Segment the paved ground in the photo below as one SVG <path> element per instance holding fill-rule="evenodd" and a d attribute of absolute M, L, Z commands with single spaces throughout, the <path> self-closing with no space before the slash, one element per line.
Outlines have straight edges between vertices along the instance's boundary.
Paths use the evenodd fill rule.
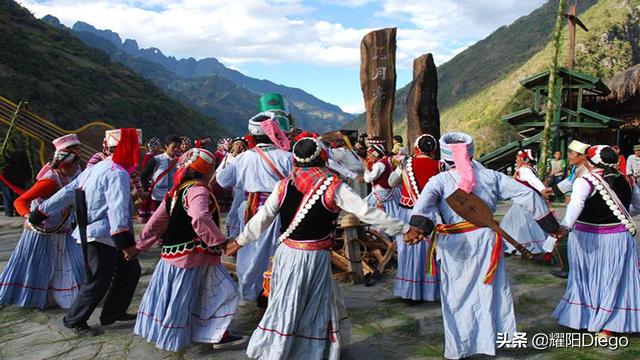
<path fill-rule="evenodd" d="M 142 338 L 132 335 L 132 324 L 103 327 L 104 334 L 93 339 L 78 338 L 64 328 L 61 323 L 63 311 L 59 309 L 51 309 L 44 311 L 19 309 L 13 306 L 0 307 L 0 359 L 160 359 L 245 359 L 243 351 L 214 351 L 204 345 L 195 345 L 178 354 L 158 350 Z M 385 279 L 372 287 L 343 284 L 342 287 L 353 323 L 352 341 L 342 354 L 345 359 L 408 359 L 441 358 L 443 353 L 443 327 L 439 303 L 427 303 L 415 306 L 409 306 L 391 295 L 393 285 L 390 274 L 386 274 Z M 548 333 L 569 331 L 556 325 L 550 315 L 563 292 L 566 282 L 548 275 L 549 267 L 538 265 L 512 257 L 506 259 L 514 300 L 519 331 L 525 331 L 530 335 L 540 332 Z M 562 359 L 640 359 L 640 336 L 631 336 L 629 347 L 615 351 L 598 349 L 568 349 L 541 351 L 526 349 L 499 351 L 498 358 Z M 4 266 L 19 237 L 22 223 L 16 219 L 0 218 L 0 269 Z M 253 304 L 242 304 L 232 326 L 235 332 L 250 335 L 259 320 Z M 157 249 L 141 256 L 143 274 L 130 310 L 135 312 L 158 258 Z M 93 326 L 99 326 L 98 318 L 94 316 L 89 323 Z M 506 208 L 502 205 L 499 212 L 504 214 Z M 559 207 L 558 211 L 561 215 L 565 210 Z"/>

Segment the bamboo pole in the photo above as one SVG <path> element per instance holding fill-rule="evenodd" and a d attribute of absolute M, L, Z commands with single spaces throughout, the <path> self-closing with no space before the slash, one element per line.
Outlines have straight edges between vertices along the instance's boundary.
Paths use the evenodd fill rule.
<path fill-rule="evenodd" d="M 561 105 L 556 103 L 555 99 L 556 95 L 556 75 L 558 67 L 559 55 L 561 38 L 562 26 L 564 15 L 565 0 L 560 0 L 559 2 L 556 22 L 553 37 L 553 55 L 549 70 L 548 93 L 546 106 L 545 121 L 540 152 L 540 159 L 538 163 L 538 172 L 541 178 L 545 178 L 547 173 L 546 164 L 551 152 L 550 147 L 552 123 L 556 110 L 556 106 Z M 554 129 L 556 132 L 558 129 Z"/>

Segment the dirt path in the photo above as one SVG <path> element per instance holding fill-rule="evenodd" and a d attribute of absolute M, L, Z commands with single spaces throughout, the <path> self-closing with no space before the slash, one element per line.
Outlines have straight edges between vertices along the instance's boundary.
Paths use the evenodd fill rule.
<path fill-rule="evenodd" d="M 44 311 L 22 309 L 12 306 L 0 307 L 0 359 L 137 359 L 245 359 L 244 351 L 214 351 L 204 345 L 195 345 L 178 354 L 158 350 L 142 338 L 132 335 L 132 324 L 104 327 L 104 334 L 92 339 L 76 337 L 62 326 L 61 320 L 64 313 L 61 309 L 51 309 Z M 442 357 L 444 339 L 440 303 L 427 303 L 411 307 L 392 295 L 392 274 L 386 274 L 385 279 L 372 287 L 341 284 L 353 324 L 351 342 L 342 354 L 344 359 L 417 359 Z M 550 315 L 564 291 L 566 281 L 548 275 L 549 267 L 534 264 L 512 257 L 505 259 L 509 274 L 519 331 L 526 331 L 530 336 L 535 333 L 570 332 L 556 325 Z M 640 336 L 631 336 L 629 347 L 615 351 L 597 349 L 558 349 L 543 351 L 522 349 L 498 352 L 498 358 L 563 359 L 598 359 L 602 358 L 631 359 L 640 359 Z M 17 219 L 0 218 L 0 268 L 4 267 L 21 233 L 21 222 Z M 250 335 L 259 320 L 254 304 L 242 303 L 231 329 L 242 334 Z M 157 248 L 141 256 L 143 274 L 130 310 L 135 312 L 160 254 Z M 95 326 L 99 324 L 96 312 L 88 324 Z M 502 205 L 499 212 L 504 214 L 506 208 Z M 564 209 L 560 208 L 558 212 L 562 214 Z"/>

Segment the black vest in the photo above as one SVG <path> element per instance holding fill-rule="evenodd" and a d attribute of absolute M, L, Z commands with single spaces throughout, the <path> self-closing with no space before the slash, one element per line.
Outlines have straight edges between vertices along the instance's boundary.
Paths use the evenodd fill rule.
<path fill-rule="evenodd" d="M 201 185 L 190 185 L 175 191 L 177 192 L 173 199 L 169 199 L 166 203 L 167 211 L 170 215 L 170 219 L 165 234 L 163 242 L 163 246 L 169 246 L 181 244 L 192 241 L 198 237 L 193 228 L 192 223 L 192 219 L 188 214 L 183 204 L 183 200 L 191 186 L 203 186 Z M 217 206 L 213 206 L 210 210 L 215 223 L 219 226 L 219 218 Z M 174 201 L 176 202 L 172 213 L 171 211 L 171 206 Z"/>
<path fill-rule="evenodd" d="M 589 197 L 585 202 L 584 208 L 581 214 L 578 218 L 578 221 L 595 224 L 611 224 L 620 223 L 620 220 L 613 213 L 600 193 L 596 190 L 593 196 Z M 630 185 L 627 181 L 624 176 L 606 176 L 604 179 L 619 198 L 623 205 L 628 211 L 630 206 L 632 195 L 632 190 Z"/>
<path fill-rule="evenodd" d="M 294 240 L 303 240 L 324 239 L 335 231 L 338 216 L 340 212 L 333 212 L 329 210 L 324 206 L 320 198 L 314 204 L 300 223 L 288 238 Z M 305 194 L 301 193 L 294 185 L 292 180 L 289 180 L 287 184 L 286 193 L 280 209 L 281 226 L 280 233 L 284 233 L 292 221 L 301 202 Z"/>

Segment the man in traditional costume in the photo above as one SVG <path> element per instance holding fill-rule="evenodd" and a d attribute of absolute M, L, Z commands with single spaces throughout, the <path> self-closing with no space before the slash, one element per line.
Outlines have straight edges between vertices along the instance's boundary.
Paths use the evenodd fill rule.
<path fill-rule="evenodd" d="M 141 181 L 143 188 L 149 192 L 151 198 L 157 207 L 163 199 L 168 190 L 173 186 L 173 180 L 179 156 L 178 151 L 181 144 L 181 139 L 174 135 L 170 135 L 165 138 L 165 151 L 161 154 L 155 156 L 149 159 L 141 174 Z"/>
<path fill-rule="evenodd" d="M 548 200 L 552 199 L 554 195 L 562 199 L 572 190 L 573 181 L 587 172 L 587 162 L 585 154 L 587 149 L 590 145 L 581 142 L 577 140 L 573 140 L 568 147 L 568 160 L 572 167 L 569 176 L 557 184 L 549 188 L 544 189 L 542 193 Z M 567 278 L 569 273 L 568 246 L 568 240 L 565 238 L 555 243 L 555 248 L 553 239 L 549 237 L 542 247 L 547 252 L 553 252 L 560 268 L 550 269 L 550 274 L 560 278 Z"/>
<path fill-rule="evenodd" d="M 136 319 L 135 315 L 126 313 L 137 285 L 141 270 L 135 246 L 132 217 L 130 186 L 130 174 L 135 171 L 138 162 L 139 144 L 142 138 L 140 129 L 118 129 L 106 131 L 106 144 L 111 155 L 84 171 L 75 179 L 42 203 L 31 212 L 29 222 L 36 226 L 51 217 L 61 213 L 72 205 L 78 198 L 77 192 L 81 190 L 86 201 L 88 211 L 86 228 L 76 227 L 73 237 L 84 242 L 83 235 L 86 230 L 86 243 L 82 244 L 86 251 L 85 266 L 90 275 L 63 319 L 63 324 L 81 336 L 97 336 L 99 332 L 87 325 L 87 321 L 97 306 L 106 295 L 100 319 L 101 325 L 108 325 L 118 321 L 130 321 Z"/>
<path fill-rule="evenodd" d="M 510 199 L 526 209 L 545 231 L 556 234 L 560 228 L 541 197 L 532 190 L 503 174 L 482 167 L 473 161 L 473 141 L 470 135 L 458 132 L 444 134 L 440 140 L 441 158 L 450 166 L 449 170 L 432 177 L 422 191 L 414 208 L 410 223 L 421 228 L 426 235 L 434 229 L 438 235 L 431 240 L 435 242 L 436 264 L 440 270 L 441 286 L 441 300 L 444 324 L 445 342 L 444 357 L 453 359 L 466 357 L 476 354 L 494 355 L 498 333 L 504 333 L 509 339 L 516 330 L 513 303 L 502 256 L 502 239 L 491 229 L 474 226 L 451 209 L 445 199 L 458 189 L 477 196 L 494 212 L 498 200 Z M 404 237 L 410 243 L 415 243 L 419 238 Z"/>
<path fill-rule="evenodd" d="M 243 342 L 243 337 L 230 334 L 228 329 L 238 304 L 235 285 L 227 271 L 220 261 L 221 247 L 227 239 L 219 228 L 219 207 L 208 184 L 215 169 L 215 160 L 212 153 L 204 149 L 193 148 L 183 156 L 184 162 L 177 172 L 174 186 L 146 225 L 136 246 L 139 251 L 146 251 L 158 242 L 162 243 L 161 257 L 139 307 L 134 333 L 147 339 L 161 349 L 175 352 L 184 349 L 192 342 L 213 344 L 214 348 L 221 348 Z"/>
<path fill-rule="evenodd" d="M 395 280 L 394 295 L 410 301 L 433 301 L 440 298 L 439 277 L 431 275 L 426 268 L 429 245 L 426 241 L 412 246 L 406 245 L 402 237 L 397 237 L 398 255 L 398 266 Z M 438 174 L 440 170 L 440 162 L 434 157 L 437 146 L 437 140 L 429 134 L 424 134 L 416 139 L 414 149 L 415 155 L 407 158 L 390 176 L 390 182 L 401 182 L 400 219 L 408 223 L 410 219 L 412 210 L 422 190 L 428 182 L 430 178 Z"/>
<path fill-rule="evenodd" d="M 290 146 L 289 139 L 280 129 L 274 113 L 266 112 L 260 114 L 249 120 L 249 130 L 256 144 L 254 148 L 244 152 L 231 160 L 226 167 L 216 172 L 216 180 L 219 185 L 225 188 L 238 188 L 246 197 L 237 211 L 241 219 L 240 229 L 244 226 L 258 211 L 264 204 L 269 195 L 274 191 L 277 182 L 289 175 L 292 168 L 292 156 L 289 150 Z M 259 306 L 266 307 L 266 298 L 261 296 L 262 291 L 263 273 L 267 270 L 269 259 L 274 254 L 279 227 L 279 218 L 276 218 L 273 225 L 263 233 L 258 241 L 247 246 L 239 251 L 236 262 L 240 292 L 243 299 L 247 301 L 259 301 Z"/>
<path fill-rule="evenodd" d="M 372 191 L 365 199 L 370 206 L 381 209 L 394 218 L 400 218 L 399 193 L 397 186 L 400 182 L 390 183 L 389 178 L 394 169 L 383 143 L 372 143 L 367 149 L 367 159 L 362 161 L 365 168 L 364 177 L 365 182 L 370 183 L 372 187 Z"/>
<path fill-rule="evenodd" d="M 533 255 L 544 254 L 543 245 L 547 238 L 547 236 L 537 223 L 531 221 L 531 214 L 518 204 L 514 203 L 510 208 L 501 222 L 500 225 L 504 230 L 521 244 L 525 246 Z M 518 152 L 516 160 L 516 169 L 513 177 L 517 181 L 524 185 L 541 194 L 545 187 L 538 177 L 534 165 L 534 160 L 533 155 L 530 149 L 524 149 Z M 505 253 L 513 254 L 517 252 L 514 246 L 505 241 Z"/>
<path fill-rule="evenodd" d="M 265 314 L 250 340 L 246 354 L 251 358 L 272 359 L 339 359 L 341 348 L 349 341 L 350 323 L 341 294 L 333 279 L 331 267 L 331 247 L 335 238 L 336 222 L 340 211 L 344 210 L 357 216 L 363 221 L 378 226 L 389 234 L 396 235 L 410 232 L 412 236 L 418 236 L 419 232 L 400 221 L 390 218 L 379 209 L 371 208 L 330 170 L 325 166 L 329 156 L 316 138 L 303 138 L 296 143 L 293 150 L 295 167 L 292 174 L 278 183 L 264 205 L 248 223 L 235 242 L 228 245 L 226 254 L 231 255 L 238 246 L 248 246 L 261 238 L 263 233 L 280 217 L 283 223 L 278 229 L 278 246 L 273 261 L 268 307 Z"/>
<path fill-rule="evenodd" d="M 82 265 L 82 257 L 81 250 L 71 235 L 72 223 L 71 208 L 69 207 L 51 215 L 48 219 L 38 226 L 26 222 L 22 235 L 8 262 L 0 275 L 0 304 L 12 304 L 22 307 L 35 307 L 41 310 L 48 306 L 57 305 L 64 309 L 69 308 L 77 296 L 80 287 L 85 281 Z M 37 176 L 36 184 L 14 201 L 16 210 L 22 217 L 29 218 L 31 211 L 48 198 L 75 178 L 78 173 L 80 158 L 77 152 L 80 142 L 76 134 L 70 134 L 53 140 L 56 149 L 52 159 Z"/>
<path fill-rule="evenodd" d="M 574 329 L 600 333 L 598 335 L 608 337 L 612 332 L 621 333 L 640 333 L 640 273 L 638 269 L 638 251 L 634 236 L 637 231 L 631 216 L 640 213 L 640 190 L 637 185 L 629 182 L 616 168 L 619 160 L 617 155 L 609 146 L 590 146 L 587 151 L 588 171 L 574 181 L 570 200 L 562 226 L 572 229 L 569 235 L 569 253 L 570 271 L 566 291 L 553 314 L 560 324 Z"/>

